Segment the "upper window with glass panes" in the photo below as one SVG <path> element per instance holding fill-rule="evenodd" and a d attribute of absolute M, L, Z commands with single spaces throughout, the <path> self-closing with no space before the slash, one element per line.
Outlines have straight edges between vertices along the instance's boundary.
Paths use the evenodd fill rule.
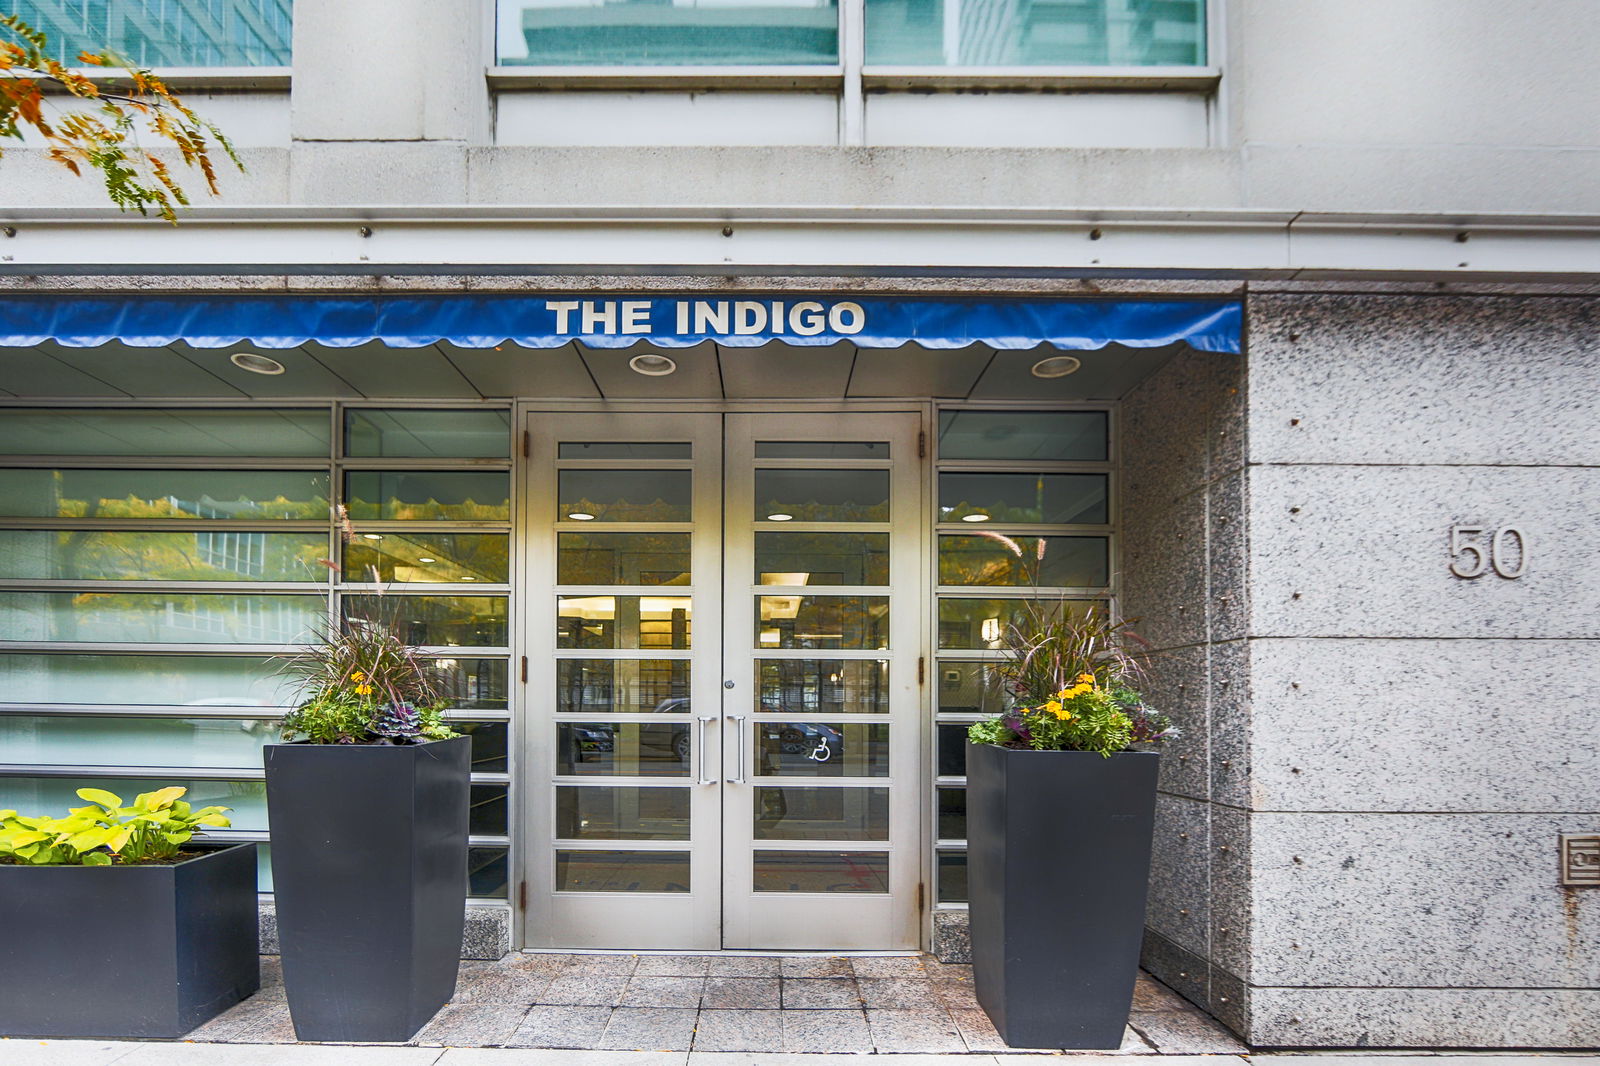
<path fill-rule="evenodd" d="M 498 0 L 497 61 L 503 65 L 564 66 L 838 66 L 840 13 L 856 4 L 865 5 L 866 63 L 870 66 L 1002 67 L 1021 66 L 1197 66 L 1206 63 L 1205 0 L 882 0 Z"/>
<path fill-rule="evenodd" d="M 20 0 L 0 6 L 46 34 L 56 59 L 75 66 L 80 52 L 109 52 L 141 68 L 290 67 L 293 0 Z"/>

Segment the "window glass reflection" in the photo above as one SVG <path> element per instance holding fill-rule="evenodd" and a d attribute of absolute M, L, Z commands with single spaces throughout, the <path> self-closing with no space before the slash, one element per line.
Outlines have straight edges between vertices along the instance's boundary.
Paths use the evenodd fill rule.
<path fill-rule="evenodd" d="M 939 459 L 986 459 L 1097 462 L 1108 459 L 1108 415 L 1105 411 L 1038 412 L 961 410 L 940 413 Z"/>
<path fill-rule="evenodd" d="M 561 459 L 688 459 L 692 457 L 692 445 L 688 442 L 559 442 L 557 457 Z"/>
<path fill-rule="evenodd" d="M 966 805 L 966 790 L 962 788 L 941 788 L 937 790 L 938 800 L 937 835 L 939 839 L 963 840 L 967 837 Z"/>
<path fill-rule="evenodd" d="M 326 619 L 326 600 L 319 596 L 255 595 L 195 593 L 31 592 L 0 591 L 0 632 L 9 640 L 102 643 L 233 644 L 288 644 L 305 642 Z"/>
<path fill-rule="evenodd" d="M 502 471 L 371 471 L 346 473 L 344 502 L 352 519 L 439 521 L 508 521 L 510 517 L 509 490 L 509 473 Z"/>
<path fill-rule="evenodd" d="M 1024 625 L 1039 619 L 1053 617 L 1063 609 L 1069 610 L 1075 618 L 1095 607 L 1105 610 L 1105 602 L 1100 600 L 1019 599 L 978 599 L 942 597 L 938 603 L 939 648 L 998 650 L 1004 646 L 1003 635 L 1010 624 Z"/>
<path fill-rule="evenodd" d="M 858 534 L 833 532 L 756 532 L 755 537 L 755 581 L 767 585 L 867 585 L 880 586 L 889 584 L 889 533 Z"/>
<path fill-rule="evenodd" d="M 887 649 L 889 601 L 886 597 L 826 596 L 757 596 L 757 645 L 762 648 L 835 649 Z"/>
<path fill-rule="evenodd" d="M 629 839 L 686 840 L 690 839 L 690 815 L 691 793 L 687 788 L 635 787 L 559 786 L 556 790 L 556 836 L 560 839 L 589 840 Z"/>
<path fill-rule="evenodd" d="M 889 832 L 889 790 L 885 788 L 837 788 L 761 787 L 754 790 L 754 833 L 757 840 L 887 840 Z"/>
<path fill-rule="evenodd" d="M 641 470 L 567 469 L 558 473 L 557 521 L 632 522 L 686 522 L 692 520 L 692 471 L 668 469 Z"/>
<path fill-rule="evenodd" d="M 116 655 L 0 653 L 0 684 L 9 702 L 151 705 L 194 705 L 274 708 L 287 705 L 289 681 L 279 671 L 279 663 L 267 657 L 219 655 Z"/>
<path fill-rule="evenodd" d="M 555 854 L 557 891 L 590 892 L 680 893 L 691 891 L 690 853 L 676 851 L 573 850 L 558 849 Z"/>
<path fill-rule="evenodd" d="M 353 408 L 345 412 L 346 454 L 353 457 L 432 458 L 505 458 L 510 456 L 510 412 L 505 410 L 447 409 L 375 409 Z"/>
<path fill-rule="evenodd" d="M 880 852 L 839 852 L 784 850 L 756 850 L 753 854 L 753 889 L 757 892 L 787 892 L 880 894 L 888 892 L 888 854 Z"/>
<path fill-rule="evenodd" d="M 1205 0 L 1073 0 L 1065 3 L 1003 4 L 990 0 L 866 0 L 866 59 L 869 64 L 974 67 L 1015 66 L 1087 66 L 1202 65 L 1206 62 Z"/>
<path fill-rule="evenodd" d="M 609 649 L 650 648 L 688 649 L 691 637 L 691 598 L 658 596 L 560 596 L 557 607 L 557 648 Z"/>
<path fill-rule="evenodd" d="M 261 766 L 261 745 L 278 740 L 277 722 L 263 719 L 177 718 L 0 715 L 0 748 L 7 762 L 96 766 L 136 765 L 209 768 L 255 768 Z"/>
<path fill-rule="evenodd" d="M 1100 537 L 1038 537 L 976 534 L 972 535 L 943 535 L 938 538 L 939 583 L 945 585 L 1014 585 L 1048 587 L 1102 588 L 1109 580 L 1109 538 Z"/>
<path fill-rule="evenodd" d="M 756 735 L 756 774 L 766 776 L 834 777 L 885 777 L 889 775 L 889 724 L 862 722 L 762 722 L 749 725 Z"/>
<path fill-rule="evenodd" d="M 939 475 L 939 521 L 975 521 L 978 516 L 997 523 L 1076 524 L 1104 524 L 1108 522 L 1108 474 L 1030 474 L 945 472 Z"/>
<path fill-rule="evenodd" d="M 301 409 L 227 408 L 132 409 L 128 408 L 0 408 L 0 455 L 97 455 L 127 457 L 237 457 L 274 458 L 297 457 L 326 459 L 330 451 L 330 416 L 326 407 Z"/>
<path fill-rule="evenodd" d="M 557 774 L 571 776 L 687 776 L 690 770 L 692 739 L 691 722 L 602 722 L 580 723 L 561 722 L 557 724 Z"/>
<path fill-rule="evenodd" d="M 606 659 L 559 659 L 557 663 L 557 711 L 561 713 L 689 713 L 691 662 L 686 659 L 626 660 Z"/>
<path fill-rule="evenodd" d="M 166 776 L 159 780 L 139 778 L 96 778 L 85 775 L 68 778 L 12 777 L 0 778 L 0 809 L 13 809 L 25 814 L 65 816 L 70 808 L 81 807 L 84 803 L 75 790 L 86 787 L 105 789 L 129 803 L 139 794 L 175 785 L 188 789 L 182 799 L 196 808 L 214 805 L 228 807 L 232 830 L 257 831 L 267 829 L 265 785 L 261 780 L 211 780 Z"/>
<path fill-rule="evenodd" d="M 505 710 L 508 705 L 508 661 L 503 658 L 462 658 L 443 655 L 428 657 L 428 664 L 438 683 L 442 697 L 452 710 Z"/>
<path fill-rule="evenodd" d="M 887 460 L 892 456 L 889 442 L 807 441 L 756 441 L 754 447 L 754 457 L 758 459 L 767 458 L 819 459 L 872 459 Z"/>
<path fill-rule="evenodd" d="M 890 472 L 886 470 L 821 469 L 811 470 L 778 469 L 756 469 L 755 474 L 755 520 L 763 521 L 885 522 L 889 520 Z"/>
<path fill-rule="evenodd" d="M 323 533 L 278 533 L 219 530 L 196 531 L 0 530 L 0 578 L 37 578 L 71 580 L 115 580 L 327 582 L 328 571 L 321 561 L 328 555 L 328 536 Z"/>
<path fill-rule="evenodd" d="M 0 469 L 0 515 L 15 517 L 115 519 L 223 519 L 328 521 L 327 474 L 310 471 L 77 469 Z"/>
<path fill-rule="evenodd" d="M 343 577 L 347 582 L 440 583 L 474 582 L 505 583 L 509 575 L 509 537 L 504 534 L 429 532 L 390 532 L 360 532 L 343 548 Z"/>
<path fill-rule="evenodd" d="M 407 644 L 430 646 L 500 647 L 508 643 L 508 603 L 505 597 L 439 596 L 347 595 L 342 598 L 345 618 L 357 618 L 385 623 Z"/>
<path fill-rule="evenodd" d="M 885 714 L 889 712 L 888 660 L 763 659 L 757 661 L 758 690 L 755 710 L 766 713 L 803 714 L 809 716 L 821 714 Z"/>
<path fill-rule="evenodd" d="M 559 533 L 557 539 L 557 583 L 565 585 L 636 585 L 643 586 L 688 585 L 691 577 L 691 535 L 686 533 Z"/>
<path fill-rule="evenodd" d="M 940 660 L 937 664 L 937 707 L 939 712 L 989 716 L 1002 713 L 1012 702 L 1006 694 L 998 663 Z"/>
<path fill-rule="evenodd" d="M 665 5 L 644 0 L 621 0 L 596 6 L 573 0 L 499 0 L 497 23 L 497 60 L 500 64 L 634 66 L 833 64 L 839 59 L 836 0 L 718 0 L 688 0 Z"/>

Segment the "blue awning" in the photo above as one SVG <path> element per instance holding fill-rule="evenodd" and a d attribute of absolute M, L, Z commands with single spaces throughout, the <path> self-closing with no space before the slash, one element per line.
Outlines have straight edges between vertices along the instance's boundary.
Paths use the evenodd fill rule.
<path fill-rule="evenodd" d="M 661 347 L 687 347 L 709 340 L 725 346 L 751 347 L 773 342 L 816 347 L 846 341 L 868 348 L 896 348 L 911 342 L 927 348 L 956 349 L 979 343 L 999 349 L 1029 349 L 1043 344 L 1074 351 L 1110 346 L 1159 347 L 1179 342 L 1207 351 L 1239 353 L 1243 307 L 1235 300 L 975 299 L 814 296 L 784 293 L 740 296 L 723 294 L 656 296 L 551 294 L 535 296 L 457 295 L 350 297 L 242 295 L 93 298 L 30 296 L 0 297 L 0 346 L 29 347 L 51 340 L 70 347 L 96 347 L 115 340 L 134 347 L 155 347 L 181 341 L 202 349 L 247 344 L 266 349 L 292 348 L 310 342 L 341 348 L 377 342 L 404 349 L 445 342 L 468 348 L 488 348 L 510 343 L 529 348 L 554 348 L 576 341 L 593 348 L 625 348 L 640 343 Z"/>

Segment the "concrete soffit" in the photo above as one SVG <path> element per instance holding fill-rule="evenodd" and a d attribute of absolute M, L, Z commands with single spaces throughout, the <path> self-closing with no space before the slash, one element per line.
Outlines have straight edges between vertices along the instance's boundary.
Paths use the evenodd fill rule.
<path fill-rule="evenodd" d="M 1593 282 L 1600 273 L 1600 216 L 1352 214 L 1254 210 L 1050 209 L 887 207 L 688 207 L 684 208 L 531 206 L 523 208 L 415 208 L 199 207 L 176 225 L 129 219 L 109 209 L 0 209 L 0 275 L 91 274 L 520 275 L 942 277 L 1015 277 L 1164 279 Z"/>

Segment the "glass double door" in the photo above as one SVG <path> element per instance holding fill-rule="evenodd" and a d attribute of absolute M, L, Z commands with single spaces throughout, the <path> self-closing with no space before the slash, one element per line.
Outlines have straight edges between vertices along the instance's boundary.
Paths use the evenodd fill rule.
<path fill-rule="evenodd" d="M 917 461 L 918 413 L 531 413 L 525 517 L 528 539 L 524 631 L 530 664 L 522 706 L 524 941 L 530 946 L 636 949 L 886 949 L 918 946 L 921 869 L 919 658 L 923 637 L 921 472 Z"/>

